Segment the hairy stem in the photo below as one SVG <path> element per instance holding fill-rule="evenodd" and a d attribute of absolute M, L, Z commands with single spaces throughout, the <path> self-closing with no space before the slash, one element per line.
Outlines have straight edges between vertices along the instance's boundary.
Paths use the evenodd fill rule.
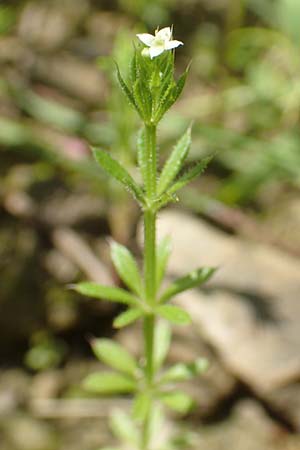
<path fill-rule="evenodd" d="M 145 356 L 145 384 L 150 396 L 151 396 L 152 387 L 154 375 L 154 366 L 153 362 L 154 350 L 154 339 L 155 323 L 155 319 L 154 315 L 150 315 L 144 319 L 144 334 Z M 152 413 L 153 405 L 152 398 L 146 416 L 142 425 L 141 450 L 148 450 L 150 441 L 150 422 Z"/>
<path fill-rule="evenodd" d="M 152 307 L 156 301 L 156 214 L 151 208 L 151 203 L 156 195 L 157 173 L 156 138 L 156 127 L 146 125 L 145 129 L 147 156 L 147 165 L 145 185 L 146 194 L 149 206 L 144 212 L 144 266 L 145 294 L 147 303 Z M 145 385 L 151 395 L 153 381 L 154 379 L 154 360 L 153 362 L 154 350 L 155 316 L 151 314 L 144 319 L 144 337 L 145 359 Z M 142 425 L 141 450 L 149 450 L 150 438 L 150 421 L 152 412 L 153 404 L 151 399 L 147 415 Z"/>
<path fill-rule="evenodd" d="M 146 172 L 147 174 L 145 182 L 146 195 L 150 200 L 154 198 L 156 194 L 156 189 L 157 179 L 156 181 L 157 173 L 157 161 L 156 138 L 156 126 L 152 125 L 145 125 L 145 138 L 146 142 L 147 162 L 147 168 Z"/>
<path fill-rule="evenodd" d="M 146 300 L 149 305 L 153 305 L 155 303 L 156 289 L 156 214 L 151 211 L 145 211 L 144 214 L 144 270 L 145 288 L 145 292 Z"/>

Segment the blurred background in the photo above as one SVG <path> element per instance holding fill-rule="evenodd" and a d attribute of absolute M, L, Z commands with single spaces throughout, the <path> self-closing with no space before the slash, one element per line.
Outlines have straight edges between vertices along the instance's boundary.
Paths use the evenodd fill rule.
<path fill-rule="evenodd" d="M 100 365 L 93 359 L 88 342 L 90 336 L 113 336 L 138 354 L 137 327 L 114 334 L 110 324 L 118 311 L 112 305 L 83 298 L 66 288 L 68 284 L 87 279 L 110 284 L 119 282 L 110 262 L 108 238 L 112 237 L 128 246 L 140 257 L 141 251 L 136 239 L 139 227 L 139 213 L 129 197 L 96 166 L 91 158 L 89 144 L 106 149 L 135 172 L 135 139 L 140 123 L 116 85 L 114 61 L 118 61 L 125 78 L 136 33 L 174 24 L 175 36 L 186 44 L 176 52 L 178 74 L 193 60 L 187 85 L 181 99 L 160 124 L 159 135 L 162 158 L 189 123 L 194 120 L 191 161 L 215 152 L 215 158 L 202 178 L 183 191 L 178 204 L 163 212 L 159 224 L 159 234 L 172 234 L 174 249 L 168 276 L 177 276 L 204 264 L 220 265 L 219 273 L 203 290 L 184 295 L 180 301 L 193 314 L 194 326 L 176 330 L 169 362 L 204 356 L 210 360 L 210 368 L 203 378 L 185 386 L 194 396 L 198 406 L 192 414 L 177 423 L 173 448 L 208 450 L 300 450 L 300 444 L 300 261 L 300 137 L 299 118 L 300 96 L 300 1 L 294 0 L 1 0 L 0 5 L 0 257 L 0 450 L 96 450 L 113 442 L 107 423 L 107 414 L 116 406 L 129 407 L 127 398 L 104 399 L 88 397 L 79 384 L 85 375 Z"/>

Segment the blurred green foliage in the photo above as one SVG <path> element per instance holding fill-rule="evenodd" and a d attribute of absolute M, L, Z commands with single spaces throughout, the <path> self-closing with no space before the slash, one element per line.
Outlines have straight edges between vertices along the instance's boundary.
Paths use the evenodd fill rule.
<path fill-rule="evenodd" d="M 0 199 L 0 215 L 4 228 L 16 223 L 21 227 L 29 227 L 38 239 L 39 251 L 47 252 L 52 245 L 52 233 L 55 225 L 44 218 L 43 211 L 57 193 L 67 196 L 73 193 L 96 194 L 104 200 L 103 223 L 79 219 L 75 224 L 65 218 L 64 224 L 87 234 L 93 245 L 99 233 L 110 234 L 125 245 L 135 232 L 137 213 L 128 195 L 100 172 L 91 159 L 89 144 L 109 151 L 126 166 L 129 172 L 134 172 L 136 153 L 135 143 L 140 121 L 116 85 L 115 60 L 119 63 L 123 76 L 127 77 L 135 32 L 152 31 L 157 26 L 175 24 L 176 34 L 186 43 L 178 57 L 178 73 L 192 60 L 188 89 L 176 108 L 172 109 L 160 126 L 162 160 L 166 149 L 194 119 L 193 140 L 189 163 L 209 153 L 216 152 L 215 159 L 200 182 L 182 194 L 184 202 L 204 214 L 224 203 L 239 208 L 265 212 L 288 193 L 299 193 L 300 175 L 300 134 L 299 130 L 300 76 L 299 50 L 300 46 L 300 0 L 229 0 L 225 2 L 210 0 L 120 0 L 116 2 L 39 0 L 1 1 L 0 12 L 0 171 L 1 176 Z M 33 357 L 49 345 L 42 342 L 33 341 Z M 39 292 L 48 305 L 48 288 L 43 285 Z M 46 324 L 40 323 L 27 336 L 33 335 Z M 64 304 L 64 313 L 73 318 L 71 308 Z M 19 274 L 9 282 L 17 284 Z M 0 241 L 0 254 L 6 247 Z M 8 293 L 2 302 L 7 304 Z"/>

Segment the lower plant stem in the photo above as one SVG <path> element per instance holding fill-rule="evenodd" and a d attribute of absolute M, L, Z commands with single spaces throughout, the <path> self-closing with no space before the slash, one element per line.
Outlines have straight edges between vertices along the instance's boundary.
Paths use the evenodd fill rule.
<path fill-rule="evenodd" d="M 154 342 L 155 320 L 155 315 L 148 315 L 144 320 L 144 333 L 145 355 L 145 384 L 150 396 L 150 401 L 148 410 L 143 422 L 142 427 L 141 446 L 141 450 L 149 450 L 149 446 L 151 435 L 150 424 L 153 406 L 153 401 L 151 397 L 152 386 L 153 382 L 154 374 Z"/>

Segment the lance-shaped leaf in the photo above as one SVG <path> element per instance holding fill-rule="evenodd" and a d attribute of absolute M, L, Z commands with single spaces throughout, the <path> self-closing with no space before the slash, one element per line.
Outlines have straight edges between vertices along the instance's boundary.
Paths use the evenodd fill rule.
<path fill-rule="evenodd" d="M 181 391 L 176 390 L 176 391 L 165 393 L 161 393 L 160 396 L 160 400 L 166 405 L 173 410 L 181 414 L 185 414 L 190 411 L 194 404 L 194 402 L 192 398 L 187 394 Z"/>
<path fill-rule="evenodd" d="M 152 108 L 152 96 L 150 91 L 147 85 L 142 78 L 138 78 L 135 82 L 133 86 L 133 90 L 135 102 L 138 106 L 138 108 L 141 113 L 141 118 L 146 122 L 150 122 L 151 118 Z"/>
<path fill-rule="evenodd" d="M 134 95 L 133 94 L 125 82 L 121 75 L 118 65 L 116 63 L 117 73 L 117 78 L 123 92 L 127 98 L 130 104 L 135 108 L 139 115 L 141 115 L 141 111 L 140 111 L 138 106 L 135 101 Z"/>
<path fill-rule="evenodd" d="M 83 383 L 83 387 L 88 391 L 97 394 L 104 394 L 104 395 L 120 393 L 129 393 L 134 391 L 136 387 L 136 384 L 134 380 L 124 375 L 118 373 L 112 372 L 100 372 L 88 375 L 85 379 Z"/>
<path fill-rule="evenodd" d="M 191 181 L 198 176 L 204 171 L 211 160 L 213 156 L 210 156 L 205 158 L 197 163 L 190 169 L 189 169 L 180 176 L 168 190 L 166 194 L 170 196 L 182 188 Z"/>
<path fill-rule="evenodd" d="M 189 73 L 190 65 L 190 63 L 184 72 L 179 78 L 174 89 L 174 102 L 176 102 L 184 88 L 188 73 Z"/>
<path fill-rule="evenodd" d="M 144 202 L 144 198 L 143 193 L 141 189 L 134 180 L 124 167 L 120 165 L 120 163 L 110 156 L 107 152 L 93 148 L 93 152 L 96 160 L 101 167 L 110 175 L 123 185 L 142 205 Z"/>
<path fill-rule="evenodd" d="M 166 319 L 172 323 L 176 325 L 183 325 L 188 324 L 192 321 L 188 313 L 182 309 L 174 305 L 161 305 L 156 308 L 156 310 L 157 314 Z"/>
<path fill-rule="evenodd" d="M 182 165 L 186 158 L 188 154 L 190 148 L 191 142 L 191 128 L 190 126 L 176 144 L 170 156 L 166 162 L 164 166 L 158 182 L 157 191 L 158 195 L 160 195 L 166 190 L 177 175 L 182 167 Z"/>
<path fill-rule="evenodd" d="M 114 265 L 120 277 L 127 286 L 134 292 L 138 295 L 142 297 L 143 288 L 142 281 L 138 267 L 135 259 L 129 250 L 124 246 L 116 242 L 112 242 L 111 247 L 111 254 Z"/>
<path fill-rule="evenodd" d="M 136 447 L 139 438 L 139 434 L 138 430 L 136 426 L 128 414 L 120 410 L 114 410 L 110 418 L 110 425 L 113 432 L 120 440 L 130 444 Z"/>
<path fill-rule="evenodd" d="M 135 50 L 132 58 L 130 64 L 130 78 L 131 84 L 134 84 L 139 74 L 138 63 L 138 52 Z"/>
<path fill-rule="evenodd" d="M 149 409 L 150 411 L 151 401 L 151 397 L 148 392 L 140 392 L 136 397 L 134 401 L 132 415 L 134 419 L 141 421 L 145 420 L 145 419 L 148 415 Z"/>
<path fill-rule="evenodd" d="M 138 134 L 137 145 L 137 155 L 138 163 L 142 176 L 144 182 L 144 184 L 147 178 L 147 173 L 148 161 L 147 157 L 148 153 L 147 148 L 147 143 L 144 126 L 139 132 Z"/>
<path fill-rule="evenodd" d="M 119 344 L 109 339 L 103 338 L 101 339 L 93 339 L 91 342 L 92 349 L 97 358 L 112 368 L 133 376 L 134 376 L 137 368 L 137 363 L 131 354 Z"/>
<path fill-rule="evenodd" d="M 83 295 L 94 298 L 108 300 L 113 302 L 117 302 L 130 305 L 137 305 L 139 302 L 134 296 L 123 289 L 115 287 L 101 285 L 97 283 L 93 282 L 82 282 L 71 286 L 74 290 Z"/>
<path fill-rule="evenodd" d="M 157 326 L 155 331 L 154 342 L 154 366 L 158 371 L 164 362 L 169 350 L 171 342 L 171 328 L 168 322 L 164 321 L 160 321 Z"/>
<path fill-rule="evenodd" d="M 151 414 L 149 416 L 149 439 L 151 442 L 158 437 L 156 436 L 161 436 L 164 432 L 166 423 L 165 420 L 165 416 L 161 403 L 157 402 L 153 402 L 151 410 Z"/>
<path fill-rule="evenodd" d="M 112 325 L 116 328 L 122 328 L 134 322 L 140 318 L 144 315 L 144 311 L 139 308 L 131 308 L 116 317 Z"/>
<path fill-rule="evenodd" d="M 162 239 L 157 248 L 157 255 L 156 274 L 156 278 L 157 290 L 158 290 L 164 277 L 168 261 L 171 251 L 171 240 L 169 236 L 166 236 L 166 237 Z"/>
<path fill-rule="evenodd" d="M 175 84 L 173 80 L 173 78 L 167 85 L 166 83 L 164 90 L 162 91 L 157 103 L 154 115 L 153 116 L 153 121 L 154 123 L 158 123 L 160 121 L 164 114 L 169 108 L 173 103 L 173 91 Z"/>
<path fill-rule="evenodd" d="M 213 274 L 216 270 L 216 268 L 208 267 L 203 268 L 199 269 L 193 271 L 187 275 L 183 277 L 177 279 L 165 290 L 160 298 L 159 302 L 164 303 L 174 296 L 182 292 L 195 287 L 199 286 L 208 280 Z"/>
<path fill-rule="evenodd" d="M 164 383 L 173 382 L 185 381 L 202 374 L 208 369 L 208 361 L 204 358 L 199 358 L 194 361 L 190 363 L 180 363 L 176 364 L 167 370 L 161 377 L 160 382 Z"/>
<path fill-rule="evenodd" d="M 176 101 L 180 95 L 184 87 L 189 70 L 190 64 L 185 71 L 180 77 L 176 83 L 172 82 L 166 90 L 167 95 L 164 96 L 161 102 L 161 104 L 157 111 L 155 115 L 155 119 L 156 123 L 160 121 L 162 117 L 171 107 Z"/>
<path fill-rule="evenodd" d="M 212 156 L 210 156 L 193 165 L 192 167 L 184 171 L 184 173 L 178 177 L 173 184 L 169 188 L 169 189 L 156 199 L 155 206 L 157 211 L 163 207 L 167 204 L 171 202 L 176 202 L 179 200 L 176 194 L 176 192 L 185 186 L 195 178 L 201 174 L 205 169 L 212 158 Z"/>

